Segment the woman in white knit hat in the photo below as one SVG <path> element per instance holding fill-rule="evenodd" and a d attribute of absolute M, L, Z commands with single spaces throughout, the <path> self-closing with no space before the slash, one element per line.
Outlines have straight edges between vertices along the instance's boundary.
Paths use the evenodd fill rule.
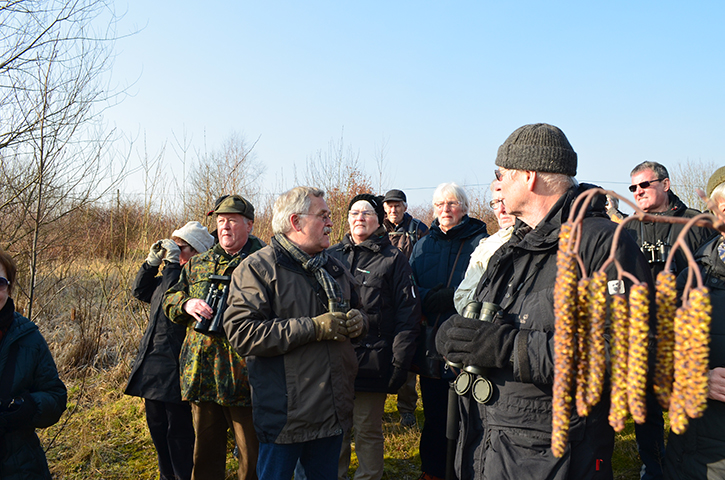
<path fill-rule="evenodd" d="M 144 398 L 147 422 L 157 453 L 161 480 L 170 479 L 190 480 L 193 466 L 194 431 L 190 406 L 181 400 L 179 366 L 179 354 L 185 335 L 185 327 L 170 321 L 163 312 L 162 303 L 164 293 L 178 281 L 183 266 L 196 254 L 207 250 L 213 246 L 214 240 L 206 228 L 196 221 L 192 221 L 172 233 L 171 239 L 158 240 L 152 246 L 134 281 L 133 288 L 133 297 L 151 305 L 150 320 L 141 342 L 125 392 L 126 394 Z M 158 272 L 162 262 L 164 266 L 160 276 Z"/>

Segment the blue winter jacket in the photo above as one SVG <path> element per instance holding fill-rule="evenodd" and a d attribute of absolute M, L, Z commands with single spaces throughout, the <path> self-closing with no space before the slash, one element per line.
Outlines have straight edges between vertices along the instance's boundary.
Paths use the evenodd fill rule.
<path fill-rule="evenodd" d="M 430 290 L 438 285 L 447 286 L 455 290 L 463 279 L 472 253 L 478 245 L 480 240 L 488 236 L 485 222 L 465 215 L 460 223 L 446 232 L 441 231 L 437 218 L 431 225 L 429 234 L 420 239 L 415 245 L 410 260 L 414 279 L 419 289 L 420 296 L 425 306 L 425 299 Z M 423 315 L 428 325 L 435 325 L 439 326 L 452 315 L 456 313 L 452 300 L 450 310 L 440 313 L 433 313 L 428 311 L 423 307 Z M 445 371 L 441 373 L 446 377 L 452 375 Z M 442 369 L 447 369 L 446 365 L 442 361 Z"/>

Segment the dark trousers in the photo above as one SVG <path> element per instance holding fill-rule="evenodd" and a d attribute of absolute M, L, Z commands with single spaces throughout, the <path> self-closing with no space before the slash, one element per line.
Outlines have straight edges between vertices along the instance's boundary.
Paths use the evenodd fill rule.
<path fill-rule="evenodd" d="M 257 469 L 259 480 L 290 480 L 295 471 L 295 467 L 299 463 L 308 477 L 315 480 L 337 480 L 338 462 L 343 438 L 343 434 L 339 435 L 300 443 L 288 444 L 260 443 Z"/>
<path fill-rule="evenodd" d="M 145 399 L 146 418 L 152 440 L 157 452 L 161 480 L 190 480 L 193 464 L 194 440 L 195 438 L 190 405 L 187 403 L 181 404 Z"/>
<path fill-rule="evenodd" d="M 662 410 L 650 386 L 646 396 L 646 404 L 647 412 L 645 423 L 640 425 L 635 423 L 635 429 L 636 441 L 640 457 L 643 464 L 640 475 L 641 480 L 663 480 L 663 470 L 662 466 L 664 462 L 665 449 L 664 438 L 664 422 Z"/>
<path fill-rule="evenodd" d="M 447 442 L 446 433 L 446 421 L 449 385 L 449 381 L 444 379 L 433 379 L 421 376 L 420 381 L 421 394 L 424 416 L 424 423 L 420 440 L 420 446 L 421 470 L 430 475 L 445 479 Z"/>

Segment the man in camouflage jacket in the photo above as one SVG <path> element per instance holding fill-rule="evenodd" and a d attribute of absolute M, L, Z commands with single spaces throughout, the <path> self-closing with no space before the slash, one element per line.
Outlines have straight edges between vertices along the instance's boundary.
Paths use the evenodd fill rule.
<path fill-rule="evenodd" d="M 224 335 L 197 332 L 194 328 L 199 320 L 213 318 L 215 311 L 204 301 L 210 288 L 209 275 L 230 275 L 244 257 L 264 247 L 263 242 L 250 234 L 253 228 L 254 210 L 253 205 L 239 195 L 220 197 L 215 210 L 219 242 L 209 250 L 192 258 L 183 269 L 178 283 L 166 293 L 163 304 L 166 315 L 173 321 L 187 326 L 187 333 L 180 354 L 181 388 L 183 400 L 191 402 L 196 434 L 192 480 L 225 479 L 228 421 L 232 424 L 239 453 L 238 479 L 257 479 L 256 470 L 258 443 L 252 421 L 251 397 L 245 360 L 235 352 Z"/>

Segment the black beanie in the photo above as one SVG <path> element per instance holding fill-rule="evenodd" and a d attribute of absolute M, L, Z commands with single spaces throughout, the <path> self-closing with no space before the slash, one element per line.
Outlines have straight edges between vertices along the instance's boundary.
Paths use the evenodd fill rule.
<path fill-rule="evenodd" d="M 499 148 L 495 163 L 499 167 L 510 169 L 563 174 L 575 177 L 577 169 L 577 155 L 563 132 L 559 128 L 548 124 L 540 123 L 523 126 L 514 131 Z"/>
<path fill-rule="evenodd" d="M 380 225 L 383 225 L 385 214 L 383 206 L 383 200 L 381 196 L 377 196 L 367 193 L 355 195 L 348 205 L 348 212 L 357 201 L 363 200 L 369 202 L 375 211 L 377 215 Z"/>

